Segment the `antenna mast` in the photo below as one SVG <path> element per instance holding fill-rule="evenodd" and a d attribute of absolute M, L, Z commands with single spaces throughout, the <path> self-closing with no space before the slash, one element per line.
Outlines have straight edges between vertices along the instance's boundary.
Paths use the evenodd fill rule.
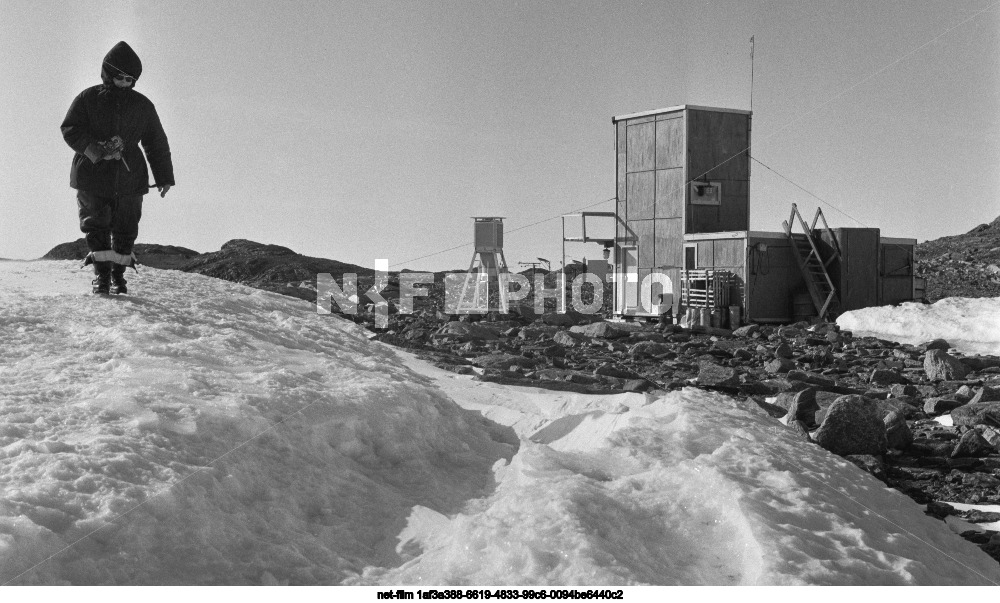
<path fill-rule="evenodd" d="M 750 103 L 750 110 L 752 113 L 753 101 L 753 96 L 754 62 L 754 36 L 752 35 L 750 39 L 751 49 L 751 70 Z"/>

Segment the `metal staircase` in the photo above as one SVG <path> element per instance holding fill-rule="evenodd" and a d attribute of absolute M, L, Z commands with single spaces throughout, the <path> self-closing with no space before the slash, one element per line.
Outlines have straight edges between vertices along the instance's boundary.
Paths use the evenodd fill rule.
<path fill-rule="evenodd" d="M 802 273 L 811 299 L 819 317 L 829 320 L 834 319 L 838 312 L 839 302 L 838 295 L 828 271 L 830 264 L 840 258 L 840 248 L 836 237 L 829 227 L 819 207 L 811 225 L 806 223 L 799 212 L 796 206 L 793 202 L 790 218 L 782 224 L 790 243 L 797 263 Z M 816 223 L 822 219 L 823 227 L 830 235 L 832 251 L 826 259 L 819 251 Z M 792 230 L 797 220 L 804 232 L 795 234 Z"/>

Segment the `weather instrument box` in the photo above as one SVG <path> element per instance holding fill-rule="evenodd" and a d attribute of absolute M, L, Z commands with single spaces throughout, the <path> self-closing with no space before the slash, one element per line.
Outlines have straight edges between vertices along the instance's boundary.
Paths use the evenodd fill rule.
<path fill-rule="evenodd" d="M 493 252 L 497 252 L 502 251 L 503 245 L 503 217 L 474 217 L 474 243 L 476 251 Z"/>

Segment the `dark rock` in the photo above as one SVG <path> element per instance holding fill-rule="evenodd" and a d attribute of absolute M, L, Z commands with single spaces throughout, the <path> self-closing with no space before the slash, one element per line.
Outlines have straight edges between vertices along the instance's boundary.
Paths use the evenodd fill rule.
<path fill-rule="evenodd" d="M 883 420 L 886 430 L 887 448 L 894 449 L 902 450 L 907 448 L 913 441 L 913 435 L 902 413 L 898 411 L 892 411 L 885 416 Z"/>
<path fill-rule="evenodd" d="M 539 339 L 541 337 L 552 336 L 561 331 L 556 327 L 541 325 L 529 325 L 522 328 L 518 335 L 518 339 L 526 340 L 530 341 Z"/>
<path fill-rule="evenodd" d="M 759 331 L 760 326 L 756 324 L 749 324 L 738 328 L 733 331 L 733 336 L 748 338 Z"/>
<path fill-rule="evenodd" d="M 886 476 L 886 472 L 885 465 L 881 458 L 870 454 L 851 454 L 844 457 L 863 470 L 869 473 L 880 480 L 885 480 Z"/>
<path fill-rule="evenodd" d="M 643 377 L 630 370 L 607 363 L 600 366 L 594 370 L 594 374 L 600 376 L 606 376 L 629 380 L 642 380 Z"/>
<path fill-rule="evenodd" d="M 766 364 L 764 368 L 768 373 L 775 374 L 786 373 L 796 367 L 795 362 L 786 358 L 776 358 Z"/>
<path fill-rule="evenodd" d="M 537 365 L 537 361 L 533 359 L 529 359 L 522 356 L 502 353 L 493 353 L 473 358 L 473 362 L 480 367 L 492 369 L 508 369 L 512 366 L 516 366 L 522 368 L 533 368 Z"/>
<path fill-rule="evenodd" d="M 458 341 L 464 342 L 473 341 L 482 341 L 498 339 L 498 335 L 490 329 L 474 323 L 456 322 L 449 322 L 444 324 L 438 332 L 431 336 L 435 338 L 440 337 L 451 337 Z"/>
<path fill-rule="evenodd" d="M 542 355 L 551 358 L 562 358 L 566 357 L 566 351 L 565 347 L 557 343 L 553 343 L 552 345 L 546 346 L 539 350 Z"/>
<path fill-rule="evenodd" d="M 967 384 L 963 384 L 954 392 L 953 396 L 957 399 L 965 403 L 969 402 L 973 396 L 973 391 Z"/>
<path fill-rule="evenodd" d="M 928 379 L 932 381 L 945 380 L 960 380 L 965 378 L 969 371 L 968 367 L 957 359 L 951 356 L 941 349 L 932 349 L 926 353 L 924 361 L 924 369 Z"/>
<path fill-rule="evenodd" d="M 890 385 L 890 392 L 893 397 L 913 397 L 918 395 L 919 391 L 915 385 L 898 383 Z"/>
<path fill-rule="evenodd" d="M 951 458 L 979 458 L 984 457 L 996 452 L 995 448 L 975 430 L 970 430 L 964 433 L 951 454 Z"/>
<path fill-rule="evenodd" d="M 838 398 L 847 394 L 822 390 L 816 391 L 816 401 L 819 408 L 816 414 L 815 420 L 821 424 L 823 421 L 829 409 Z"/>
<path fill-rule="evenodd" d="M 792 394 L 791 392 L 779 394 L 777 404 L 788 409 L 788 412 L 783 422 L 790 424 L 795 421 L 800 421 L 809 426 L 813 426 L 816 424 L 815 417 L 816 413 L 819 409 L 816 399 L 816 390 L 813 388 L 809 388 Z"/>
<path fill-rule="evenodd" d="M 983 511 L 976 509 L 972 509 L 960 512 L 959 515 L 967 521 L 974 523 L 990 523 L 1000 521 L 1000 513 Z"/>
<path fill-rule="evenodd" d="M 775 358 L 783 358 L 788 359 L 793 358 L 794 352 L 790 345 L 784 342 L 783 342 L 777 346 L 774 351 L 773 354 Z"/>
<path fill-rule="evenodd" d="M 955 409 L 964 405 L 964 403 L 954 398 L 938 397 L 926 399 L 922 408 L 927 415 L 936 416 L 950 412 Z"/>
<path fill-rule="evenodd" d="M 548 312 L 542 315 L 541 319 L 544 324 L 552 326 L 569 327 L 590 321 L 586 316 L 571 311 L 566 313 Z"/>
<path fill-rule="evenodd" d="M 896 370 L 882 369 L 874 369 L 869 377 L 869 382 L 875 385 L 882 386 L 888 386 L 894 384 L 903 384 L 907 383 L 906 378 Z"/>
<path fill-rule="evenodd" d="M 939 350 L 946 351 L 952 347 L 946 340 L 938 338 L 918 345 L 917 347 L 922 351 Z"/>
<path fill-rule="evenodd" d="M 658 343 L 650 341 L 644 341 L 635 344 L 630 348 L 628 353 L 633 356 L 639 357 L 644 356 L 657 356 L 669 353 L 673 351 L 673 346 L 663 343 Z"/>
<path fill-rule="evenodd" d="M 885 425 L 877 413 L 877 408 L 873 402 L 858 395 L 848 395 L 840 397 L 831 405 L 820 427 L 813 437 L 814 441 L 824 448 L 838 455 L 863 454 L 883 454 L 886 450 L 886 434 Z"/>
<path fill-rule="evenodd" d="M 610 339 L 613 338 L 625 337 L 629 333 L 617 328 L 610 323 L 602 321 L 584 325 L 570 327 L 570 331 L 589 337 L 597 337 Z"/>
<path fill-rule="evenodd" d="M 578 334 L 565 331 L 559 331 L 553 335 L 553 342 L 562 346 L 571 348 L 575 347 L 581 343 L 582 337 Z"/>
<path fill-rule="evenodd" d="M 704 362 L 699 365 L 698 382 L 699 385 L 712 387 L 736 387 L 740 384 L 738 374 L 735 368 L 729 367 L 725 367 L 709 362 Z"/>
<path fill-rule="evenodd" d="M 1000 402 L 1000 388 L 985 385 L 977 391 L 970 400 L 969 403 Z"/>
<path fill-rule="evenodd" d="M 179 268 L 195 257 L 200 256 L 199 252 L 186 248 L 176 246 L 144 243 L 136 243 L 133 250 L 141 265 L 162 269 L 175 269 Z M 85 239 L 81 237 L 75 241 L 57 245 L 45 254 L 41 259 L 52 260 L 84 260 L 90 251 Z"/>
<path fill-rule="evenodd" d="M 926 513 L 938 518 L 943 519 L 948 516 L 957 514 L 956 508 L 944 502 L 935 501 L 927 504 Z"/>
<path fill-rule="evenodd" d="M 973 428 L 980 433 L 986 441 L 990 443 L 995 449 L 1000 450 L 1000 429 L 987 425 L 977 425 Z"/>
<path fill-rule="evenodd" d="M 750 399 L 760 408 L 773 418 L 783 418 L 787 413 L 786 409 L 778 405 L 770 403 L 758 397 L 751 397 Z"/>
<path fill-rule="evenodd" d="M 1000 427 L 1000 402 L 985 402 L 987 403 L 966 404 L 952 410 L 951 415 L 954 425 L 959 426 L 965 426 L 986 425 Z"/>
<path fill-rule="evenodd" d="M 834 380 L 816 374 L 798 370 L 790 370 L 787 372 L 786 379 L 794 381 L 800 381 L 814 385 L 820 388 L 828 388 L 837 386 Z"/>
<path fill-rule="evenodd" d="M 922 410 L 909 398 L 888 398 L 884 400 L 880 400 L 877 404 L 880 416 L 884 418 L 891 412 L 898 412 L 906 419 L 912 419 Z"/>

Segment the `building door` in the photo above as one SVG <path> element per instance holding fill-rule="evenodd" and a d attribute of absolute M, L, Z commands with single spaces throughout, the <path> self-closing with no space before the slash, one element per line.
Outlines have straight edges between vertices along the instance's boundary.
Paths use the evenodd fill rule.
<path fill-rule="evenodd" d="M 620 289 L 620 302 L 619 306 L 622 314 L 632 314 L 636 313 L 639 298 L 638 265 L 638 255 L 636 247 L 621 247 L 623 255 L 622 268 L 623 266 L 623 272 Z"/>

